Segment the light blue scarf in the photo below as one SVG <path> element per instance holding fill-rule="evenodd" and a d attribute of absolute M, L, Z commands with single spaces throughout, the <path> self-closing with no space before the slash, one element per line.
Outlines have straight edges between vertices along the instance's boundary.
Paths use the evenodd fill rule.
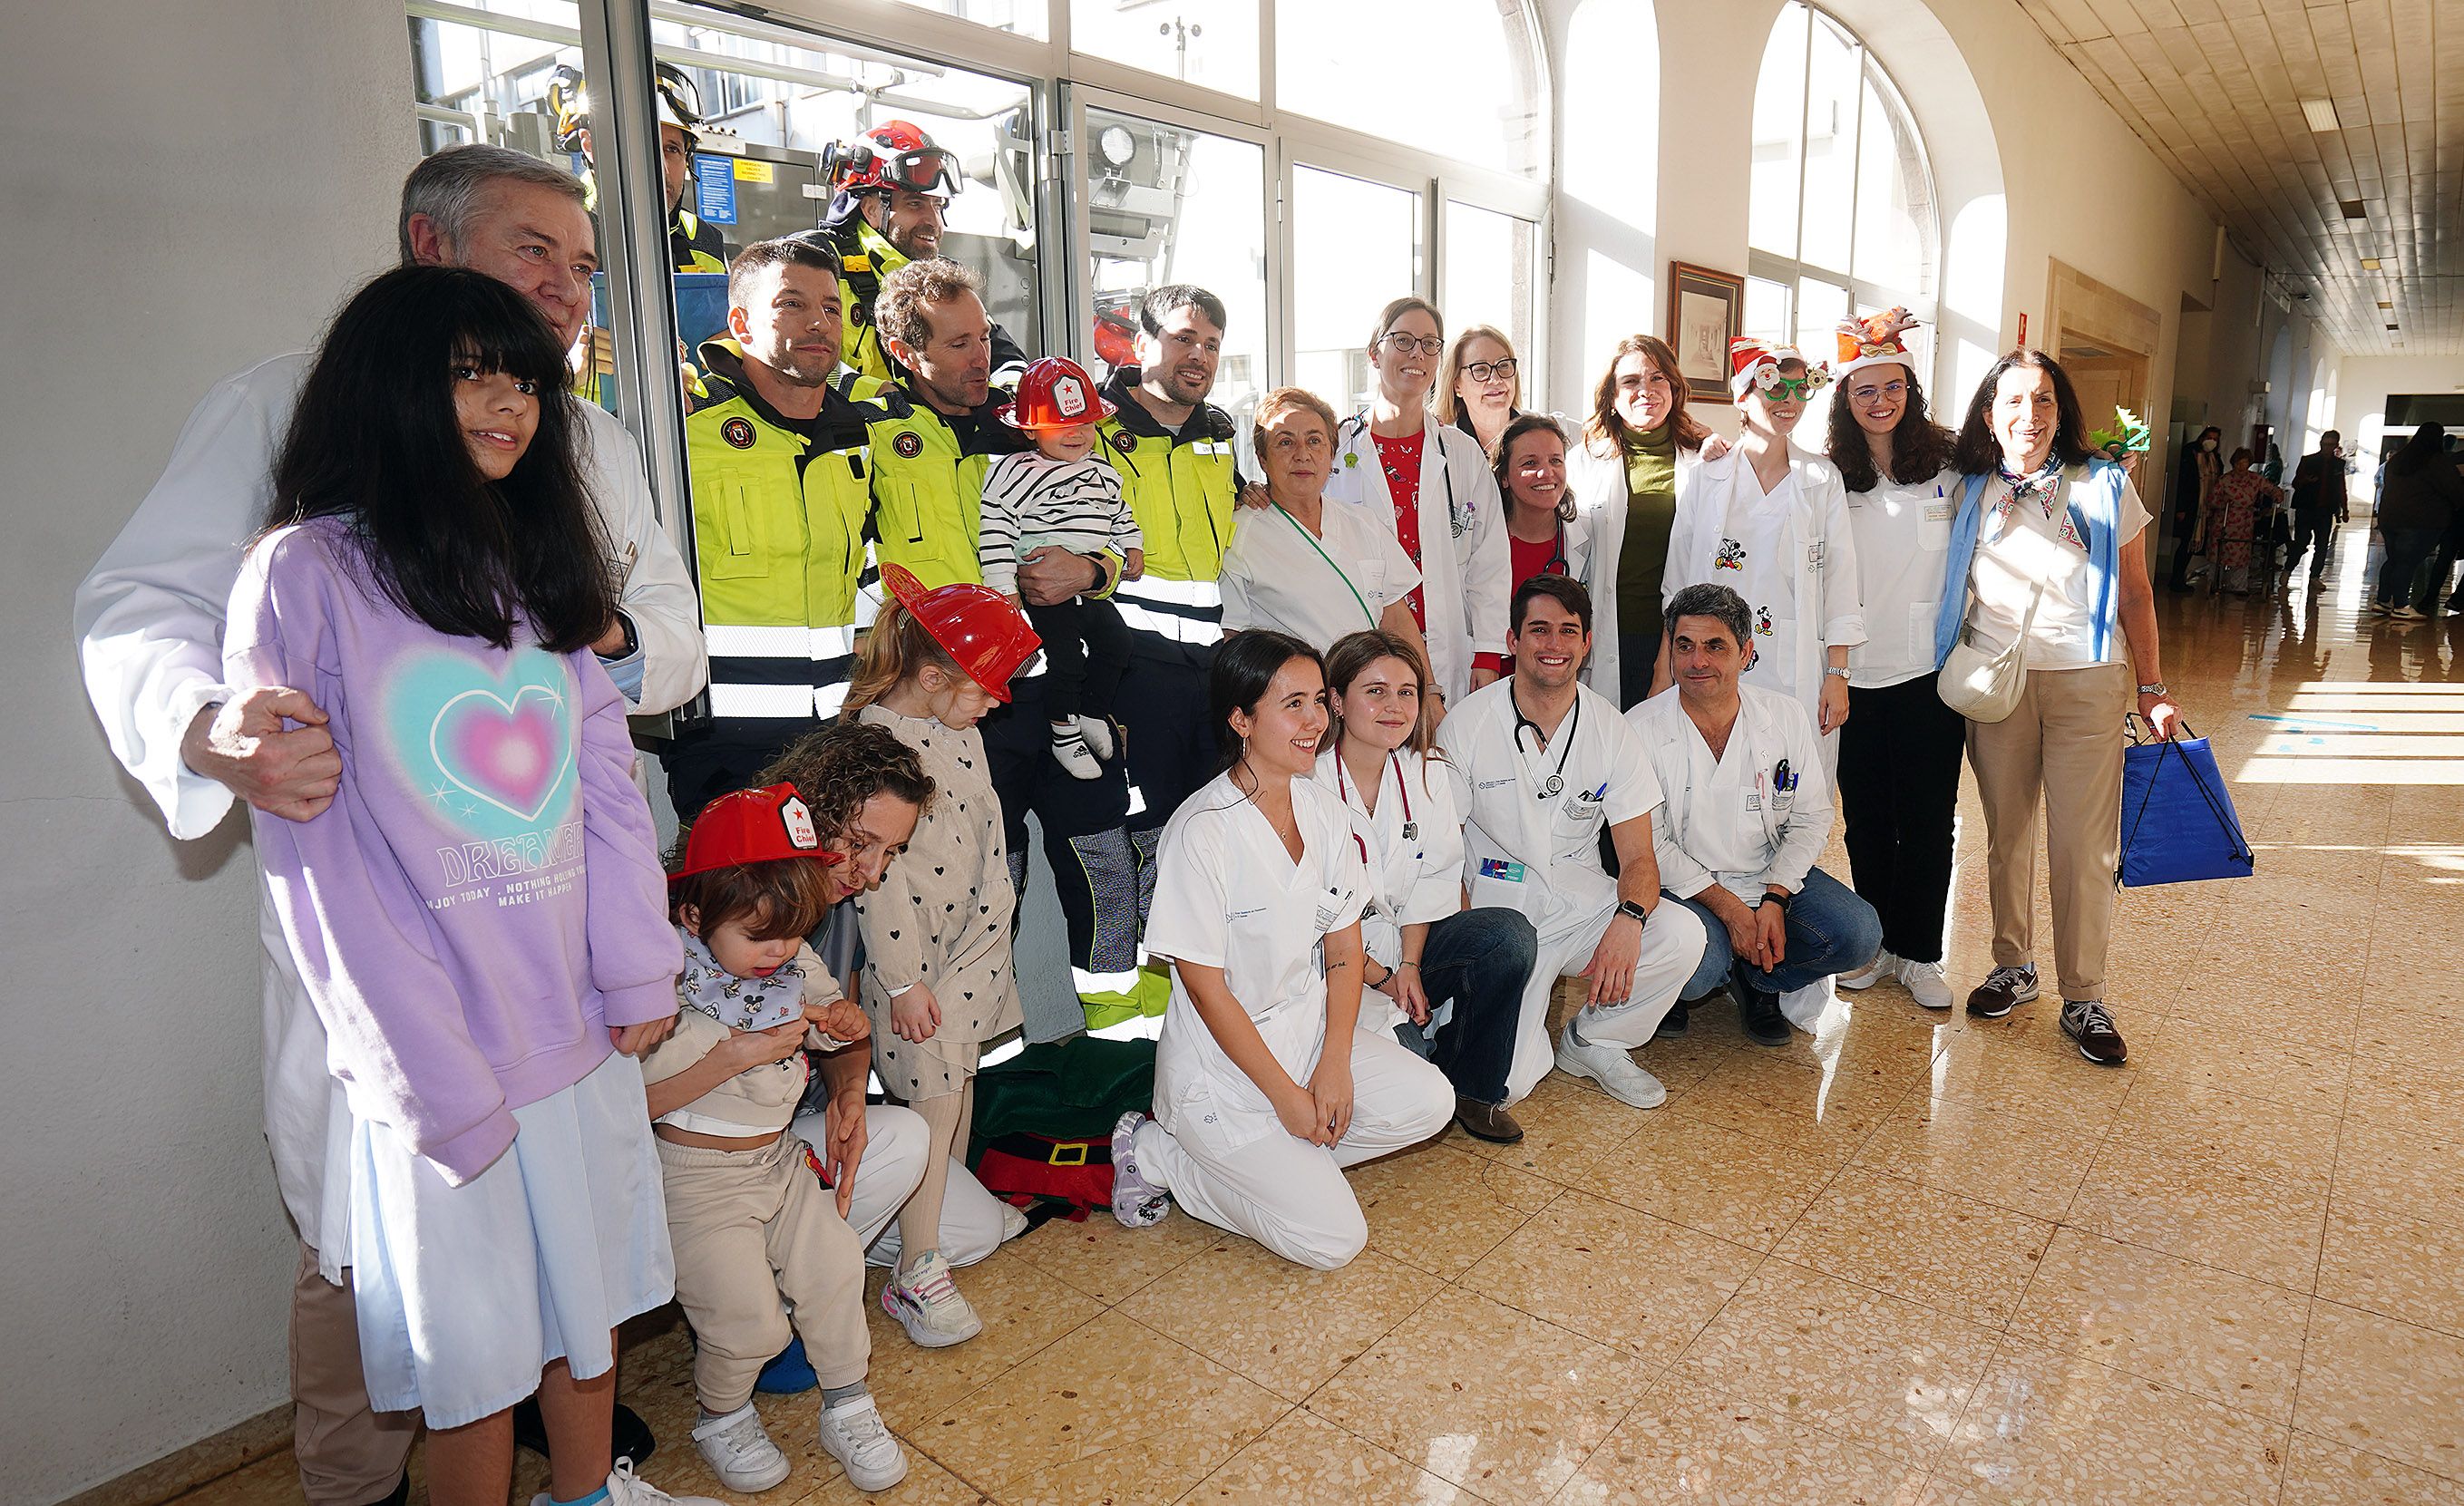
<path fill-rule="evenodd" d="M 2125 474 L 2120 466 L 2102 459 L 2090 459 L 2083 479 L 2065 487 L 2066 513 L 2074 530 L 2086 541 L 2095 603 L 2092 647 L 2096 663 L 2110 660 L 2114 629 L 2121 503 Z M 1984 491 L 1997 477 L 1980 474 L 1969 477 L 1947 547 L 1946 582 L 1935 632 L 1936 666 L 1939 669 L 1956 642 L 1968 611 L 1971 570 L 1985 514 Z"/>

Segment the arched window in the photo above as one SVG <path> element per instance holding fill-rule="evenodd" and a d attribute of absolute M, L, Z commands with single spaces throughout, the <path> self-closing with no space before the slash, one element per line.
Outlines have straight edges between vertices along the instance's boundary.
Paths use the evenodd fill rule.
<path fill-rule="evenodd" d="M 1939 232 L 1934 192 L 1923 142 L 1899 89 L 1857 36 L 1835 19 L 1799 0 L 1788 0 L 1763 55 L 1754 103 L 1745 325 L 1749 334 L 1793 339 L 1816 360 L 1832 351 L 1831 332 L 1842 318 L 1903 305 L 1930 322 L 1936 294 Z"/>

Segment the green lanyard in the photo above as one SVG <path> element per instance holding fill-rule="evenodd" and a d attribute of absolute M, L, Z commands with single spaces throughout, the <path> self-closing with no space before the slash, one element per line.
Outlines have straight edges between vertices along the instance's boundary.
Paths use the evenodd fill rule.
<path fill-rule="evenodd" d="M 1271 504 L 1293 527 L 1326 564 L 1343 582 L 1364 613 L 1370 626 L 1375 629 L 1378 621 L 1376 614 L 1371 611 L 1365 600 L 1340 566 L 1335 563 L 1307 528 L 1280 503 Z"/>

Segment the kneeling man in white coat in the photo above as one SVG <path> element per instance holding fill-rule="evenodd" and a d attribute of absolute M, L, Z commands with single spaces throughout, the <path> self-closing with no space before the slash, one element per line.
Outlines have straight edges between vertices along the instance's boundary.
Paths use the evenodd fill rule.
<path fill-rule="evenodd" d="M 1592 644 L 1592 602 L 1587 589 L 1566 577 L 1542 574 L 1523 582 L 1512 598 L 1508 640 L 1516 673 L 1470 694 L 1441 723 L 1438 739 L 1468 787 L 1465 837 L 1469 905 L 1509 906 L 1528 916 L 1539 933 L 1539 955 L 1527 986 L 1508 1080 L 1509 1102 L 1527 1096 L 1553 1064 L 1638 1108 L 1654 1108 L 1666 1099 L 1663 1085 L 1631 1059 L 1630 1050 L 1650 1040 L 1703 954 L 1706 932 L 1686 906 L 1664 902 L 1654 852 L 1653 815 L 1663 796 L 1647 757 L 1615 704 L 1575 679 Z M 1569 1021 L 1552 1056 L 1546 1026 L 1550 993 L 1561 974 L 1589 978 L 1585 1007 Z M 1604 823 L 1620 868 L 1613 880 L 1605 870 L 1598 844 Z"/>

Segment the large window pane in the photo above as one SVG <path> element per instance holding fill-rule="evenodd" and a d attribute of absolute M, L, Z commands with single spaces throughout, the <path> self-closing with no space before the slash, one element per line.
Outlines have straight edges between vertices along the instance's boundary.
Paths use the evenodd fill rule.
<path fill-rule="evenodd" d="M 1808 277 L 1799 279 L 1793 342 L 1812 364 L 1836 364 L 1836 333 L 1837 325 L 1849 316 L 1850 299 L 1847 288 L 1819 279 Z M 1800 444 L 1816 451 L 1822 447 L 1830 403 L 1836 383 L 1813 395 L 1797 429 Z"/>
<path fill-rule="evenodd" d="M 1538 370 L 1532 361 L 1532 295 L 1537 228 L 1529 220 L 1448 199 L 1444 205 L 1444 255 L 1439 302 L 1450 334 L 1477 323 L 1506 331 L 1519 358 L 1526 407 L 1533 405 Z"/>
<path fill-rule="evenodd" d="M 1048 35 L 1047 0 L 898 0 L 902 4 L 1039 40 Z"/>
<path fill-rule="evenodd" d="M 1791 0 L 1775 24 L 1761 63 L 1753 107 L 1753 129 L 1749 177 L 1749 245 L 1792 258 L 1796 252 L 1807 17 L 1805 7 Z"/>
<path fill-rule="evenodd" d="M 1537 119 L 1529 39 L 1519 19 L 1495 0 L 1345 0 L 1342 4 L 1281 5 L 1276 27 L 1276 106 L 1489 168 L 1538 175 L 1547 164 L 1547 123 Z"/>
<path fill-rule="evenodd" d="M 1293 170 L 1293 258 L 1291 279 L 1295 319 L 1295 381 L 1347 413 L 1365 403 L 1368 390 L 1367 346 L 1379 312 L 1388 301 L 1418 290 L 1421 252 L 1421 197 L 1414 191 L 1299 164 Z"/>
<path fill-rule="evenodd" d="M 1077 52 L 1247 98 L 1259 97 L 1259 0 L 1070 0 L 1071 47 Z"/>
<path fill-rule="evenodd" d="M 1792 328 L 1791 291 L 1787 284 L 1757 276 L 1748 275 L 1740 334 L 1768 341 L 1785 341 Z"/>
<path fill-rule="evenodd" d="M 1264 382 L 1267 331 L 1265 272 L 1264 148 L 1253 143 L 1188 130 L 1094 107 L 1087 111 L 1088 146 L 1078 154 L 1086 170 L 1096 326 L 1094 351 L 1110 365 L 1129 362 L 1141 301 L 1149 290 L 1164 283 L 1194 282 L 1224 301 L 1228 322 L 1212 401 L 1234 414 L 1244 431 Z"/>
<path fill-rule="evenodd" d="M 1804 132 L 1805 167 L 1798 259 L 1841 273 L 1848 272 L 1855 187 L 1855 146 L 1861 81 L 1860 52 L 1855 40 L 1828 18 L 1816 14 L 1811 30 Z"/>
<path fill-rule="evenodd" d="M 1928 291 L 1926 270 L 1931 263 L 1934 213 L 1929 182 L 1912 120 L 1887 82 L 1869 62 L 1863 88 L 1859 151 L 1855 270 L 1858 278 L 1912 297 Z"/>

